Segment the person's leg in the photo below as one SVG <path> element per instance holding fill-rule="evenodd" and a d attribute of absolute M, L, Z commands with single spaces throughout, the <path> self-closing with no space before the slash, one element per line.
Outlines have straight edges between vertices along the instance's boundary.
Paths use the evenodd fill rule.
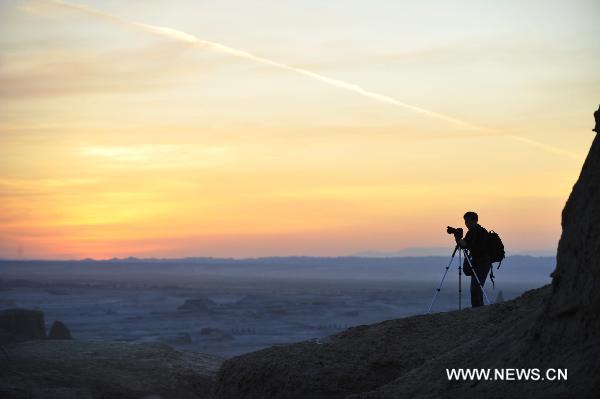
<path fill-rule="evenodd" d="M 474 275 L 472 275 L 471 278 L 470 286 L 471 300 L 472 307 L 476 307 L 483 306 L 483 298 L 481 289 Z"/>
<path fill-rule="evenodd" d="M 485 286 L 485 282 L 488 274 L 491 268 L 491 262 L 490 264 L 486 264 L 478 268 L 478 276 L 480 280 L 482 286 Z"/>
<path fill-rule="evenodd" d="M 486 279 L 492 264 L 487 264 L 486 266 L 474 265 L 474 273 L 477 273 L 477 277 L 479 278 L 479 283 L 474 275 L 471 278 L 471 286 L 472 306 L 475 307 L 484 305 L 484 301 L 482 289 L 481 289 L 485 284 Z M 481 283 L 481 286 L 478 284 Z"/>

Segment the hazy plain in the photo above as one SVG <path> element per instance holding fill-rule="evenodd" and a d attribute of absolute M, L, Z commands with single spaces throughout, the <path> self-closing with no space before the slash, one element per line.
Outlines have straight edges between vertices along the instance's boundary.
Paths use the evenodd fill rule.
<path fill-rule="evenodd" d="M 322 258 L 310 257 L 276 257 L 243 260 L 206 258 L 192 258 L 176 260 L 146 259 L 118 259 L 107 261 L 0 261 L 0 308 L 20 307 L 44 310 L 48 327 L 55 320 L 63 321 L 76 339 L 159 342 L 178 348 L 216 354 L 228 357 L 271 346 L 309 339 L 318 339 L 352 326 L 425 313 L 450 257 L 363 258 L 359 257 Z M 551 282 L 549 275 L 555 267 L 555 257 L 512 256 L 505 261 L 497 274 L 495 290 L 488 280 L 485 286 L 490 299 L 495 300 L 500 292 L 506 301 L 528 290 Z M 445 311 L 458 309 L 458 272 L 456 260 L 449 272 L 432 311 Z M 469 307 L 469 281 L 463 276 L 462 307 Z"/>

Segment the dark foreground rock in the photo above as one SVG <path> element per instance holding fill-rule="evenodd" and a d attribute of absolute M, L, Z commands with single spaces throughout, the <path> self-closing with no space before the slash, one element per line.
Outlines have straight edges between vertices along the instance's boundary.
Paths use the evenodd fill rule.
<path fill-rule="evenodd" d="M 42 339 L 46 337 L 44 319 L 44 313 L 37 310 L 14 308 L 0 311 L 0 331 L 2 338 L 2 342 L 11 342 L 22 341 L 30 339 Z"/>
<path fill-rule="evenodd" d="M 596 136 L 577 182 L 562 213 L 562 234 L 557 251 L 557 265 L 551 285 L 529 292 L 514 300 L 481 308 L 394 320 L 353 328 L 330 337 L 324 343 L 306 342 L 263 350 L 226 360 L 218 376 L 216 397 L 220 399 L 237 398 L 336 398 L 361 399 L 414 398 L 595 398 L 600 397 L 600 243 L 600 137 Z M 547 369 L 567 369 L 567 381 L 449 381 L 445 371 L 452 368 L 515 369 L 538 369 L 544 378 Z"/>
<path fill-rule="evenodd" d="M 174 350 L 163 344 L 142 344 L 119 342 L 64 340 L 60 341 L 36 340 L 7 345 L 3 345 L 7 354 L 0 354 L 0 398 L 60 399 L 115 398 L 165 398 L 198 399 L 210 397 L 216 372 L 223 360 L 219 357 L 192 352 Z"/>

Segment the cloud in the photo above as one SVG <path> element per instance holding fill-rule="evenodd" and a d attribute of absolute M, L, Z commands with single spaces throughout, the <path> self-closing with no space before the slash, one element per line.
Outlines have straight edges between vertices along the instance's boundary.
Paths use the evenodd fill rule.
<path fill-rule="evenodd" d="M 83 157 L 100 158 L 111 162 L 101 164 L 105 167 L 117 167 L 153 169 L 177 168 L 182 167 L 188 168 L 193 167 L 210 167 L 222 165 L 232 159 L 232 153 L 227 146 L 189 146 L 157 144 L 149 145 L 117 146 L 84 146 L 79 148 L 79 154 Z"/>
<path fill-rule="evenodd" d="M 200 72 L 205 74 L 217 69 L 220 61 L 193 58 L 187 55 L 184 48 L 160 43 L 153 46 L 131 50 L 107 51 L 103 52 L 93 51 L 62 51 L 52 50 L 28 52 L 5 55 L 0 66 L 0 98 L 24 98 L 88 94 L 93 93 L 117 93 L 146 91 L 169 86 L 187 76 L 198 77 Z"/>
<path fill-rule="evenodd" d="M 511 63 L 520 65 L 529 64 L 537 67 L 541 57 L 545 60 L 553 59 L 562 61 L 576 59 L 586 52 L 580 49 L 560 48 L 553 43 L 527 38 L 523 38 L 518 42 L 508 39 L 500 40 L 496 38 L 476 36 L 458 41 L 447 42 L 435 46 L 421 47 L 403 51 L 391 51 L 372 54 L 364 54 L 359 57 L 336 54 L 333 59 L 304 63 L 297 65 L 306 68 L 328 69 L 332 68 L 365 66 L 420 62 L 427 62 L 442 66 L 452 65 L 453 63 L 468 64 L 480 61 L 492 61 L 504 64 Z M 335 44 L 341 47 L 341 42 Z M 594 51 L 590 47 L 587 51 Z"/>
<path fill-rule="evenodd" d="M 51 0 L 46 4 L 51 4 L 64 9 L 76 11 L 97 18 L 109 21 L 125 27 L 138 29 L 153 35 L 165 38 L 194 47 L 209 49 L 276 68 L 290 71 L 341 89 L 355 93 L 372 100 L 409 110 L 427 117 L 444 121 L 462 128 L 494 134 L 499 134 L 511 139 L 517 139 L 534 147 L 550 153 L 578 157 L 574 154 L 570 154 L 561 149 L 527 138 L 510 134 L 499 129 L 493 129 L 481 126 L 447 115 L 400 101 L 390 96 L 368 90 L 356 84 L 325 76 L 310 70 L 296 67 L 256 55 L 246 51 L 230 47 L 219 43 L 206 40 L 176 29 L 143 23 L 103 12 L 93 8 L 60 0 Z"/>
<path fill-rule="evenodd" d="M 146 145 L 144 146 L 116 147 L 114 146 L 98 146 L 84 147 L 80 149 L 81 155 L 86 156 L 106 158 L 112 160 L 124 162 L 144 162 L 177 152 L 178 146 L 172 145 Z"/>
<path fill-rule="evenodd" d="M 344 90 L 353 92 L 376 101 L 388 104 L 415 112 L 431 118 L 439 119 L 467 129 L 492 131 L 492 129 L 479 126 L 454 117 L 436 112 L 417 106 L 403 102 L 386 95 L 368 90 L 358 85 L 322 75 L 306 69 L 299 68 L 253 54 L 246 51 L 237 49 L 215 42 L 203 39 L 182 31 L 171 28 L 147 24 L 131 20 L 110 14 L 82 5 L 56 0 L 50 0 L 51 3 L 61 7 L 81 12 L 94 17 L 110 21 L 128 27 L 133 27 L 151 34 L 167 38 L 196 47 L 213 50 L 249 60 L 276 68 L 287 70 Z"/>
<path fill-rule="evenodd" d="M 566 150 L 539 142 L 530 139 L 525 137 L 513 135 L 507 135 L 508 138 L 522 142 L 527 144 L 541 149 L 548 152 L 569 157 L 573 159 L 580 160 L 582 157 L 579 155 L 570 151 Z"/>
<path fill-rule="evenodd" d="M 33 179 L 13 178 L 0 178 L 0 186 L 10 187 L 14 189 L 26 189 L 32 187 L 41 188 L 39 187 L 51 188 L 92 184 L 96 183 L 99 180 L 95 178 L 67 177 L 62 178 L 37 178 Z"/>

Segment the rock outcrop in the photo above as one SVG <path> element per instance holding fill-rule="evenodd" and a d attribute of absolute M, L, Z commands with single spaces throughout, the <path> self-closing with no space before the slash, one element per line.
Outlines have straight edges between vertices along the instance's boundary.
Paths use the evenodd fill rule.
<path fill-rule="evenodd" d="M 191 312 L 207 312 L 210 308 L 215 305 L 213 301 L 208 298 L 198 298 L 194 299 L 188 299 L 181 305 L 176 309 L 180 311 Z"/>
<path fill-rule="evenodd" d="M 517 299 L 480 308 L 392 320 L 367 326 L 356 327 L 332 336 L 322 342 L 304 342 L 266 349 L 226 360 L 219 372 L 216 393 L 217 399 L 240 398 L 337 398 L 360 399 L 415 398 L 503 398 L 507 397 L 548 398 L 596 398 L 600 392 L 600 340 L 599 336 L 600 326 L 600 137 L 596 136 L 578 179 L 562 213 L 562 234 L 557 251 L 557 265 L 551 285 L 528 292 Z M 543 377 L 547 369 L 567 369 L 568 381 L 500 381 L 496 380 L 450 381 L 445 371 L 452 368 L 509 369 L 539 369 Z"/>
<path fill-rule="evenodd" d="M 600 136 L 597 135 L 593 143 L 580 175 L 562 212 L 562 225 L 563 231 L 559 242 L 557 256 L 557 267 L 553 274 L 553 294 L 543 318 L 539 323 L 545 327 L 539 329 L 544 341 L 551 342 L 567 334 L 573 339 L 589 340 L 589 333 L 600 331 Z"/>
<path fill-rule="evenodd" d="M 232 335 L 218 328 L 205 327 L 200 330 L 200 334 L 201 338 L 206 339 L 213 341 L 229 341 L 235 339 Z"/>
<path fill-rule="evenodd" d="M 51 327 L 48 335 L 48 339 L 60 340 L 67 339 L 72 339 L 72 336 L 69 330 L 63 322 L 59 321 L 54 321 Z"/>
<path fill-rule="evenodd" d="M 42 311 L 16 308 L 11 308 L 0 311 L 0 333 L 2 337 L 2 342 L 9 342 L 22 341 L 32 339 L 42 339 L 46 338 L 44 318 L 44 314 Z"/>

